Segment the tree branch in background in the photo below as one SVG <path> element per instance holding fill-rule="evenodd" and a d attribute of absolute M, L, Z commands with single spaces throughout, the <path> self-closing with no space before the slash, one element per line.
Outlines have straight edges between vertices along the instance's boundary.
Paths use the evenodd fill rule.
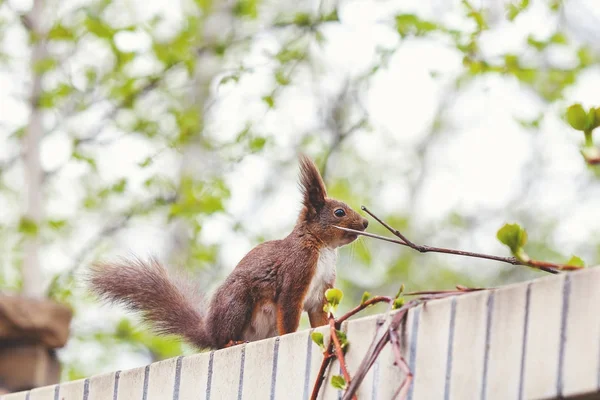
<path fill-rule="evenodd" d="M 140 205 L 133 207 L 124 213 L 114 221 L 103 228 L 80 249 L 73 258 L 73 262 L 67 270 L 55 277 L 48 288 L 47 293 L 48 297 L 53 297 L 54 294 L 62 284 L 63 280 L 67 280 L 72 277 L 78 269 L 83 263 L 85 259 L 98 245 L 103 240 L 112 236 L 121 230 L 125 228 L 132 218 L 149 211 L 157 205 L 165 205 L 174 203 L 177 197 L 175 194 L 170 196 L 154 198 L 147 201 Z"/>
<path fill-rule="evenodd" d="M 17 164 L 18 160 L 22 158 L 22 154 L 19 152 L 18 154 L 14 155 L 6 160 L 4 162 L 0 163 L 0 174 L 3 174 Z"/>
<path fill-rule="evenodd" d="M 46 56 L 46 45 L 44 41 L 39 39 L 43 34 L 41 26 L 44 12 L 44 0 L 34 0 L 32 10 L 21 18 L 23 25 L 28 32 L 30 38 L 33 42 L 29 66 L 31 70 L 31 87 L 29 95 L 29 103 L 30 115 L 22 142 L 21 156 L 23 161 L 26 192 L 25 210 L 22 222 L 27 224 L 33 228 L 31 233 L 25 239 L 23 252 L 24 256 L 22 271 L 23 281 L 23 293 L 28 296 L 39 297 L 43 295 L 39 257 L 41 243 L 39 235 L 39 227 L 42 221 L 44 213 L 43 188 L 43 173 L 40 156 L 40 147 L 44 132 L 43 121 L 44 113 L 39 101 L 43 92 L 42 85 L 43 71 L 39 70 L 39 65 Z"/>
<path fill-rule="evenodd" d="M 327 112 L 326 119 L 326 124 L 333 133 L 333 139 L 331 144 L 327 149 L 322 161 L 321 174 L 325 179 L 327 172 L 328 160 L 335 151 L 337 151 L 344 141 L 354 133 L 365 126 L 369 119 L 366 110 L 363 110 L 361 118 L 349 127 L 346 127 L 349 112 L 345 112 L 349 104 L 348 97 L 357 97 L 352 83 L 346 83 Z"/>
<path fill-rule="evenodd" d="M 503 262 L 509 264 L 526 266 L 538 269 L 550 273 L 555 274 L 561 271 L 579 270 L 580 266 L 560 264 L 530 259 L 526 260 L 521 260 L 516 257 L 504 257 L 466 251 L 423 245 L 419 245 L 414 243 L 407 238 L 399 231 L 393 228 L 383 221 L 364 206 L 360 207 L 393 234 L 401 240 L 392 239 L 383 236 L 361 231 L 336 226 L 336 228 L 359 235 L 375 238 L 381 240 L 390 242 L 405 246 L 421 253 L 426 253 L 430 252 L 456 255 L 469 257 L 486 259 Z"/>

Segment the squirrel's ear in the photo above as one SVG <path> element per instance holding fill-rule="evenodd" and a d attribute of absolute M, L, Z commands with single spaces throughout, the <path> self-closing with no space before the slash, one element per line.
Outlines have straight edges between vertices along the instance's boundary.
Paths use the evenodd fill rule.
<path fill-rule="evenodd" d="M 299 156 L 300 166 L 300 183 L 303 194 L 303 204 L 308 210 L 310 214 L 317 212 L 325 205 L 326 191 L 324 183 L 318 169 L 311 159 L 304 155 Z"/>

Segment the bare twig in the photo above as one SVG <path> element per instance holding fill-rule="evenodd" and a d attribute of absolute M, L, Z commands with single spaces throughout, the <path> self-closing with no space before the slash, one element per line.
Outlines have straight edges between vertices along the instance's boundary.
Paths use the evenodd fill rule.
<path fill-rule="evenodd" d="M 372 305 L 382 302 L 386 302 L 388 303 L 393 302 L 393 298 L 386 296 L 376 296 L 362 303 L 339 318 L 337 319 L 337 323 L 340 324 L 356 314 L 366 308 Z"/>
<path fill-rule="evenodd" d="M 395 363 L 406 376 L 392 397 L 392 399 L 398 398 L 403 399 L 405 398 L 413 378 L 413 375 L 409 367 L 401 353 L 401 347 L 398 332 L 395 330 L 390 329 L 389 332 L 390 338 L 390 342 L 394 355 Z"/>
<path fill-rule="evenodd" d="M 422 301 L 418 299 L 414 299 L 402 306 L 394 316 L 388 328 L 383 335 L 379 338 L 375 336 L 369 349 L 355 373 L 354 379 L 352 380 L 342 398 L 342 400 L 350 400 L 355 393 L 383 349 L 390 340 L 390 330 L 392 329 L 397 330 L 401 322 L 405 317 L 410 309 L 421 303 Z"/>
<path fill-rule="evenodd" d="M 345 321 L 359 312 L 372 305 L 382 302 L 387 302 L 389 305 L 386 315 L 391 312 L 394 298 L 386 296 L 376 296 L 362 303 L 339 318 L 335 320 L 331 313 L 329 317 L 330 333 L 331 339 L 327 348 L 324 353 L 324 355 L 313 389 L 311 396 L 311 400 L 316 400 L 323 383 L 325 381 L 327 369 L 332 359 L 337 356 L 339 361 L 347 384 L 350 385 L 351 381 L 337 334 L 335 330 Z M 383 321 L 378 321 L 378 326 L 375 336 L 377 338 L 379 330 L 383 324 Z M 352 399 L 356 399 L 355 395 Z"/>
<path fill-rule="evenodd" d="M 395 364 L 407 375 L 394 395 L 402 395 L 399 399 L 403 399 L 410 386 L 412 379 L 412 374 L 401 354 L 401 349 L 397 331 L 401 323 L 407 316 L 409 310 L 434 298 L 423 297 L 412 300 L 403 305 L 393 317 L 386 332 L 379 338 L 375 336 L 370 347 L 358 368 L 353 379 L 349 384 L 347 389 L 341 400 L 350 400 L 355 394 L 366 375 L 389 341 L 392 343 L 392 351 L 394 352 Z M 470 292 L 473 290 L 457 290 L 459 291 L 436 292 L 435 299 L 445 298 Z"/>
<path fill-rule="evenodd" d="M 19 154 L 15 155 L 1 163 L 0 164 L 0 173 L 4 172 L 12 167 L 17 164 L 17 163 L 22 156 L 20 152 Z"/>
<path fill-rule="evenodd" d="M 318 394 L 323 383 L 326 377 L 326 372 L 329 365 L 333 357 L 333 343 L 334 342 L 330 341 L 328 346 L 324 353 L 324 355 L 317 377 L 310 399 L 313 400 L 317 400 Z"/>
<path fill-rule="evenodd" d="M 524 261 L 514 257 L 502 257 L 466 251 L 421 245 L 417 245 L 410 241 L 400 232 L 393 228 L 376 216 L 365 206 L 361 206 L 361 209 L 369 214 L 396 236 L 405 241 L 407 246 L 422 253 L 432 252 L 450 254 L 501 261 L 509 264 L 527 266 L 539 269 L 549 273 L 557 274 L 559 270 L 577 270 L 582 267 L 577 266 L 567 265 L 535 260 Z"/>
<path fill-rule="evenodd" d="M 53 295 L 62 279 L 67 279 L 73 276 L 83 263 L 85 259 L 98 245 L 101 241 L 115 234 L 126 227 L 130 220 L 136 216 L 148 211 L 154 206 L 158 204 L 173 204 L 176 200 L 176 194 L 164 197 L 153 198 L 124 212 L 120 217 L 100 230 L 96 235 L 83 245 L 73 258 L 73 264 L 53 280 L 45 293 L 50 297 Z"/>
<path fill-rule="evenodd" d="M 379 235 L 338 226 L 336 228 L 359 235 L 375 238 L 381 240 L 390 242 L 408 247 L 421 253 L 426 253 L 430 252 L 457 255 L 461 256 L 486 259 L 503 262 L 513 265 L 520 265 L 535 268 L 555 275 L 561 271 L 577 270 L 581 268 L 576 266 L 552 263 L 543 261 L 535 260 L 522 261 L 515 257 L 504 257 L 474 252 L 423 245 L 419 245 L 412 242 L 400 232 L 390 226 L 375 215 L 368 209 L 364 206 L 360 207 L 380 223 L 393 234 L 401 239 L 398 240 Z"/>

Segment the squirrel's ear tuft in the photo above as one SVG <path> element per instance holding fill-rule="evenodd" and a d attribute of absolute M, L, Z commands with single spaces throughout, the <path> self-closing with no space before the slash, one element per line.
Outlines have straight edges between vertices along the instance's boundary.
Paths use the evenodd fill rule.
<path fill-rule="evenodd" d="M 304 155 L 300 155 L 299 159 L 300 163 L 300 183 L 303 194 L 303 203 L 309 212 L 309 215 L 319 211 L 325 204 L 326 190 L 324 183 L 318 169 L 311 159 Z"/>

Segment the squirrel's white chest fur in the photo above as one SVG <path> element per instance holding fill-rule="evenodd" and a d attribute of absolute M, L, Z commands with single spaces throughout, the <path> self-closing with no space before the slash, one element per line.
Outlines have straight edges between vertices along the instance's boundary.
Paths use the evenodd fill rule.
<path fill-rule="evenodd" d="M 320 249 L 316 270 L 311 282 L 304 301 L 304 310 L 308 311 L 317 308 L 322 308 L 324 293 L 328 285 L 333 285 L 336 275 L 337 248 L 326 248 Z"/>

